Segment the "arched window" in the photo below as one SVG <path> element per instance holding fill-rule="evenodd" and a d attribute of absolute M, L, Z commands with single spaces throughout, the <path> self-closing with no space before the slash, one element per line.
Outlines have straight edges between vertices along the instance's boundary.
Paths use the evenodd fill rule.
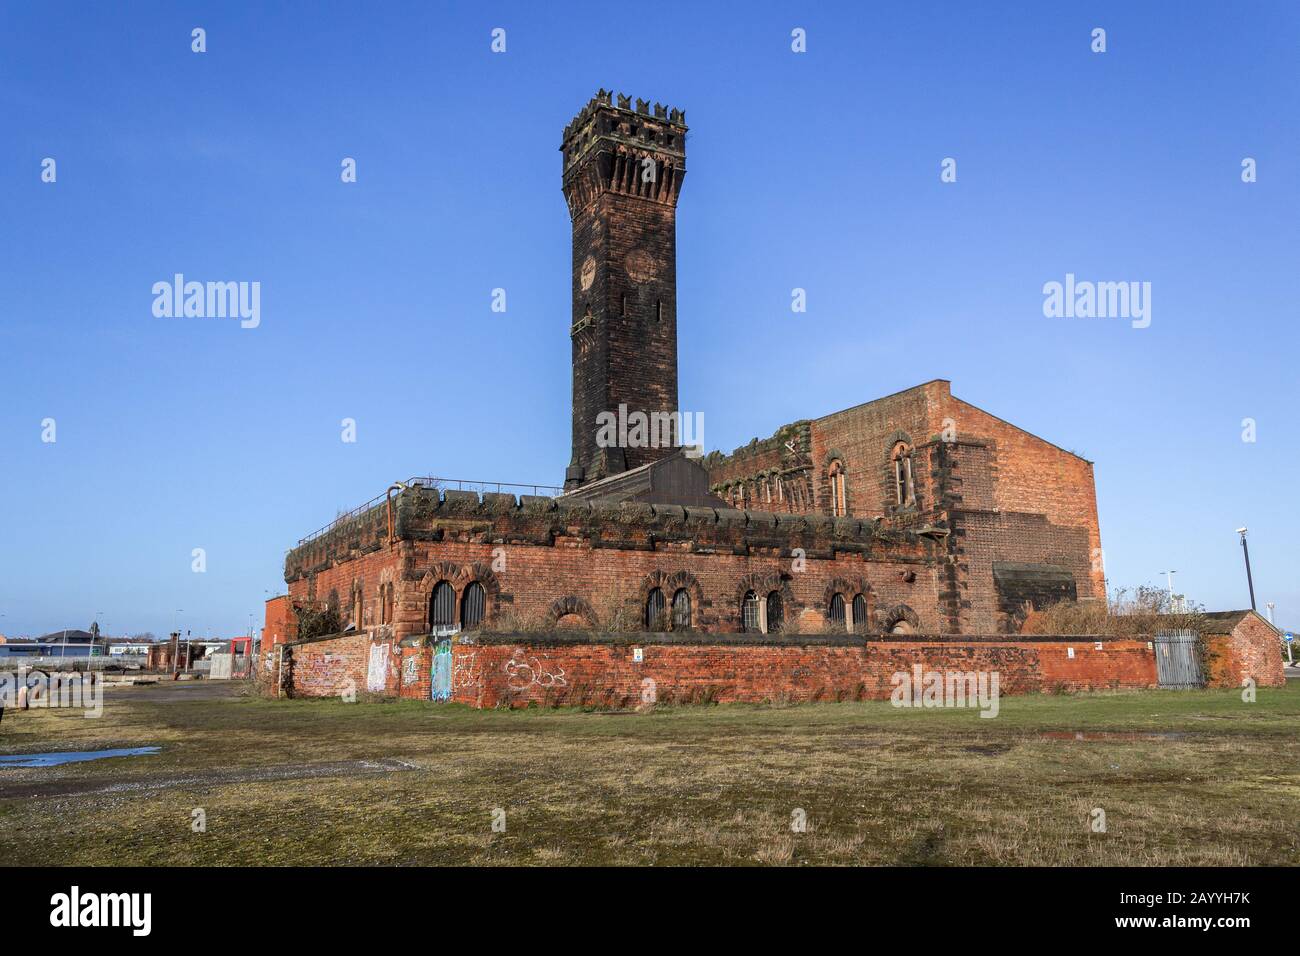
<path fill-rule="evenodd" d="M 430 598 L 429 621 L 431 629 L 452 627 L 455 622 L 455 592 L 450 583 L 446 581 L 440 581 L 434 588 Z"/>
<path fill-rule="evenodd" d="M 830 602 L 829 615 L 830 623 L 832 628 L 838 630 L 843 630 L 846 624 L 845 605 L 845 600 L 843 594 L 836 592 L 832 597 Z"/>
<path fill-rule="evenodd" d="M 691 627 L 691 600 L 688 591 L 683 588 L 677 590 L 673 596 L 672 609 L 672 629 L 676 631 L 687 630 Z"/>
<path fill-rule="evenodd" d="M 766 633 L 776 633 L 782 630 L 783 622 L 783 605 L 780 592 L 774 590 L 768 594 L 766 601 Z"/>
<path fill-rule="evenodd" d="M 852 603 L 853 626 L 856 628 L 864 626 L 867 622 L 867 602 L 863 594 L 856 594 Z"/>
<path fill-rule="evenodd" d="M 835 516 L 843 516 L 847 514 L 845 488 L 845 471 L 842 461 L 836 460 L 831 463 L 828 474 L 831 503 L 831 513 Z"/>
<path fill-rule="evenodd" d="M 462 629 L 470 629 L 478 626 L 484 617 L 485 607 L 485 592 L 483 587 L 479 582 L 475 581 L 468 584 L 462 595 L 461 610 L 461 623 Z"/>
<path fill-rule="evenodd" d="M 656 587 L 651 590 L 647 597 L 645 612 L 645 626 L 648 631 L 666 630 L 665 609 L 665 599 L 662 590 Z"/>
<path fill-rule="evenodd" d="M 900 506 L 907 506 L 915 503 L 915 493 L 913 477 L 912 450 L 905 444 L 901 442 L 895 446 L 893 454 L 893 466 L 896 495 L 896 503 Z"/>
<path fill-rule="evenodd" d="M 745 594 L 742 604 L 742 627 L 745 632 L 758 633 L 762 631 L 761 622 L 760 603 L 755 592 L 751 590 Z"/>

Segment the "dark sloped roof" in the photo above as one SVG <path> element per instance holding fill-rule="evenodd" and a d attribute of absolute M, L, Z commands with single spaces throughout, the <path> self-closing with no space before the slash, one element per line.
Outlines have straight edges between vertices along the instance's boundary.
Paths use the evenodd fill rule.
<path fill-rule="evenodd" d="M 1258 613 L 1249 609 L 1227 611 L 1207 612 L 1203 615 L 1207 623 L 1206 632 L 1213 634 L 1230 634 L 1247 616 Z"/>
<path fill-rule="evenodd" d="M 61 643 L 65 641 L 69 643 L 88 642 L 93 641 L 93 635 L 88 631 L 77 629 L 67 629 L 53 632 L 43 635 L 36 640 L 40 642 L 53 643 Z"/>

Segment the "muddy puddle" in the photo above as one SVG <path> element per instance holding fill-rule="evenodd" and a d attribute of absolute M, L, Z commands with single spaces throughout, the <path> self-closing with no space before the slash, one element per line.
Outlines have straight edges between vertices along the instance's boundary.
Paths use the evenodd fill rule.
<path fill-rule="evenodd" d="M 0 768 L 20 768 L 51 767 L 110 758 L 150 755 L 158 753 L 161 748 L 157 746 L 77 752 L 56 752 L 0 756 Z"/>

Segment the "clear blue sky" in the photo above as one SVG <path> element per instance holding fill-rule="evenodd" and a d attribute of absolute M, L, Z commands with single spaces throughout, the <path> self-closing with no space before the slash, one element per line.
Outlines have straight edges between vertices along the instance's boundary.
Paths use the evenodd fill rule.
<path fill-rule="evenodd" d="M 102 622 L 110 632 L 240 633 L 282 581 L 283 550 L 334 516 L 414 474 L 559 484 L 569 455 L 569 221 L 560 189 L 560 131 L 600 86 L 686 109 L 691 132 L 678 228 L 682 408 L 705 413 L 707 446 L 729 450 L 794 419 L 817 416 L 941 376 L 964 399 L 1095 461 L 1103 541 L 1112 585 L 1158 584 L 1171 566 L 1180 590 L 1214 610 L 1248 604 L 1236 526 L 1249 525 L 1258 602 L 1276 601 L 1279 623 L 1300 626 L 1296 552 L 1297 254 L 1300 250 L 1300 5 L 1293 3 L 1021 3 L 609 4 L 6 4 L 0 15 L 0 481 L 0 633 L 24 634 Z M 195 279 L 260 281 L 262 323 L 153 317 L 151 285 L 178 272 Z M 1065 277 L 1152 282 L 1152 323 L 1043 317 L 1042 285 Z M 341 158 L 357 159 L 358 183 L 340 183 Z M 790 312 L 791 288 L 807 288 L 808 313 Z M 958 159 L 958 182 L 939 182 L 942 158 Z M 492 288 L 507 289 L 507 314 L 489 311 Z M 507 53 L 489 52 L 492 28 L 507 29 Z M 790 52 L 792 28 L 807 29 L 808 53 Z M 1258 183 L 1241 183 L 1242 158 L 1258 160 Z M 1090 30 L 1107 29 L 1107 53 L 1090 52 Z M 40 182 L 42 158 L 57 159 L 57 183 Z M 357 443 L 340 441 L 340 419 L 357 420 Z M 208 52 L 190 52 L 193 27 L 206 28 Z M 190 571 L 195 547 L 207 549 L 207 573 Z M 1258 442 L 1240 440 L 1245 417 L 1257 420 Z M 40 441 L 44 418 L 56 419 L 57 442 Z"/>

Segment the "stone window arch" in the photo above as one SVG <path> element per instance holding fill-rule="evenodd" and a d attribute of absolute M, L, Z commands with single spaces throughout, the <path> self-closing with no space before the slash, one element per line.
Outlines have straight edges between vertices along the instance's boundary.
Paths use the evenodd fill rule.
<path fill-rule="evenodd" d="M 579 597 L 572 595 L 567 595 L 554 601 L 548 611 L 546 623 L 548 627 L 555 628 L 559 622 L 563 621 L 565 627 L 572 627 L 576 621 L 580 621 L 583 626 L 588 629 L 595 629 L 599 623 L 598 617 L 589 602 Z"/>
<path fill-rule="evenodd" d="M 896 634 L 914 634 L 920 632 L 920 623 L 919 618 L 915 611 L 905 604 L 895 604 L 882 613 L 880 621 L 882 630 L 887 633 Z"/>

